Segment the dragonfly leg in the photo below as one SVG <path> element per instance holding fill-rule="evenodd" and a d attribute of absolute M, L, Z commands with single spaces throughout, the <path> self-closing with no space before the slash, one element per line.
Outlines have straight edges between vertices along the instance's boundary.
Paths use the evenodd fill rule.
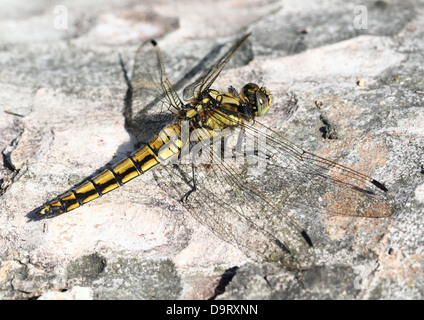
<path fill-rule="evenodd" d="M 190 195 L 191 194 L 197 190 L 196 175 L 196 171 L 195 158 L 193 155 L 192 160 L 192 177 L 193 185 L 191 189 L 179 200 L 184 203 L 188 201 L 188 198 Z"/>

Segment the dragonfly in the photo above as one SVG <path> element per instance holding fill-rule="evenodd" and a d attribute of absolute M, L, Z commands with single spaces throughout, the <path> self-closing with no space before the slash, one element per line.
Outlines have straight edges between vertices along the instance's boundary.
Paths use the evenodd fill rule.
<path fill-rule="evenodd" d="M 154 39 L 140 46 L 135 56 L 131 80 L 126 79 L 130 89 L 129 126 L 140 143 L 140 147 L 123 160 L 46 203 L 36 211 L 38 218 L 51 218 L 75 209 L 114 190 L 155 167 L 155 177 L 167 193 L 181 201 L 191 214 L 224 240 L 234 245 L 253 258 L 284 263 L 287 267 L 302 268 L 310 264 L 313 256 L 314 244 L 308 232 L 296 218 L 299 211 L 323 206 L 331 214 L 372 218 L 389 217 L 393 210 L 393 198 L 388 189 L 384 184 L 367 175 L 302 149 L 279 133 L 257 121 L 271 109 L 273 97 L 267 89 L 254 83 L 246 83 L 239 92 L 230 85 L 227 92 L 216 90 L 211 87 L 226 65 L 247 40 L 250 33 L 223 48 L 224 53 L 196 80 L 183 90 L 183 100 L 178 95 L 166 73 L 163 53 Z M 319 195 L 313 202 L 304 194 L 313 191 Z"/>

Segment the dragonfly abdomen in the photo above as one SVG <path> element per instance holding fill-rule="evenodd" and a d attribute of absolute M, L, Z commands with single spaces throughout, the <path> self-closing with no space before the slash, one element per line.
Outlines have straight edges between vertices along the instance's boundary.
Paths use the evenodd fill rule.
<path fill-rule="evenodd" d="M 163 129 L 152 141 L 136 151 L 125 159 L 91 179 L 88 179 L 78 186 L 68 191 L 64 194 L 49 202 L 38 211 L 41 217 L 52 217 L 75 209 L 121 186 L 136 177 L 146 172 L 161 162 L 175 155 L 180 153 L 182 144 L 180 139 L 181 131 L 180 125 L 174 124 Z"/>

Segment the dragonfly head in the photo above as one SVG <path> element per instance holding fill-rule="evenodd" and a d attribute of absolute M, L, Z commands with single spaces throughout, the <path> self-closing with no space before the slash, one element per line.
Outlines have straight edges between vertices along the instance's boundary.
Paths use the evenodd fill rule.
<path fill-rule="evenodd" d="M 253 83 L 247 83 L 243 88 L 241 94 L 243 99 L 248 100 L 250 108 L 251 108 L 251 112 L 255 117 L 262 116 L 269 110 L 272 100 L 272 96 L 266 88 L 264 87 L 259 88 L 259 86 Z"/>

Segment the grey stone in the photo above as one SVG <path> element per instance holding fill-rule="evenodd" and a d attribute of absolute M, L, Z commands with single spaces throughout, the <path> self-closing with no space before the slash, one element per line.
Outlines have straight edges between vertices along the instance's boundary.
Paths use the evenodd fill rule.
<path fill-rule="evenodd" d="M 145 1 L 141 6 L 129 1 L 102 0 L 94 2 L 65 2 L 60 7 L 48 1 L 27 2 L 15 1 L 0 11 L 0 148 L 3 152 L 0 167 L 0 299 L 80 299 L 204 299 L 212 297 L 225 269 L 240 266 L 218 299 L 423 299 L 424 120 L 422 109 L 424 98 L 424 25 L 422 0 L 361 1 L 368 14 L 367 29 L 355 29 L 356 1 L 212 1 L 190 2 Z M 319 208 L 323 190 L 311 190 L 295 210 L 298 223 L 306 228 L 315 245 L 314 264 L 304 270 L 290 270 L 280 265 L 252 261 L 246 252 L 226 241 L 189 214 L 178 200 L 168 195 L 150 173 L 79 209 L 51 220 L 29 222 L 26 215 L 46 201 L 65 191 L 106 164 L 123 158 L 136 147 L 137 141 L 125 128 L 123 109 L 126 88 L 118 58 L 120 53 L 128 69 L 132 70 L 134 54 L 141 43 L 155 37 L 164 51 L 168 74 L 179 91 L 207 66 L 221 44 L 231 41 L 248 32 L 252 32 L 250 39 L 216 81 L 213 87 L 225 91 L 231 84 L 238 90 L 248 81 L 267 86 L 274 98 L 272 108 L 262 121 L 304 149 L 351 167 L 385 183 L 397 202 L 391 218 L 371 219 L 334 216 Z M 278 190 L 281 179 L 264 178 L 263 182 Z M 65 29 L 61 25 L 64 12 L 68 14 Z"/>

